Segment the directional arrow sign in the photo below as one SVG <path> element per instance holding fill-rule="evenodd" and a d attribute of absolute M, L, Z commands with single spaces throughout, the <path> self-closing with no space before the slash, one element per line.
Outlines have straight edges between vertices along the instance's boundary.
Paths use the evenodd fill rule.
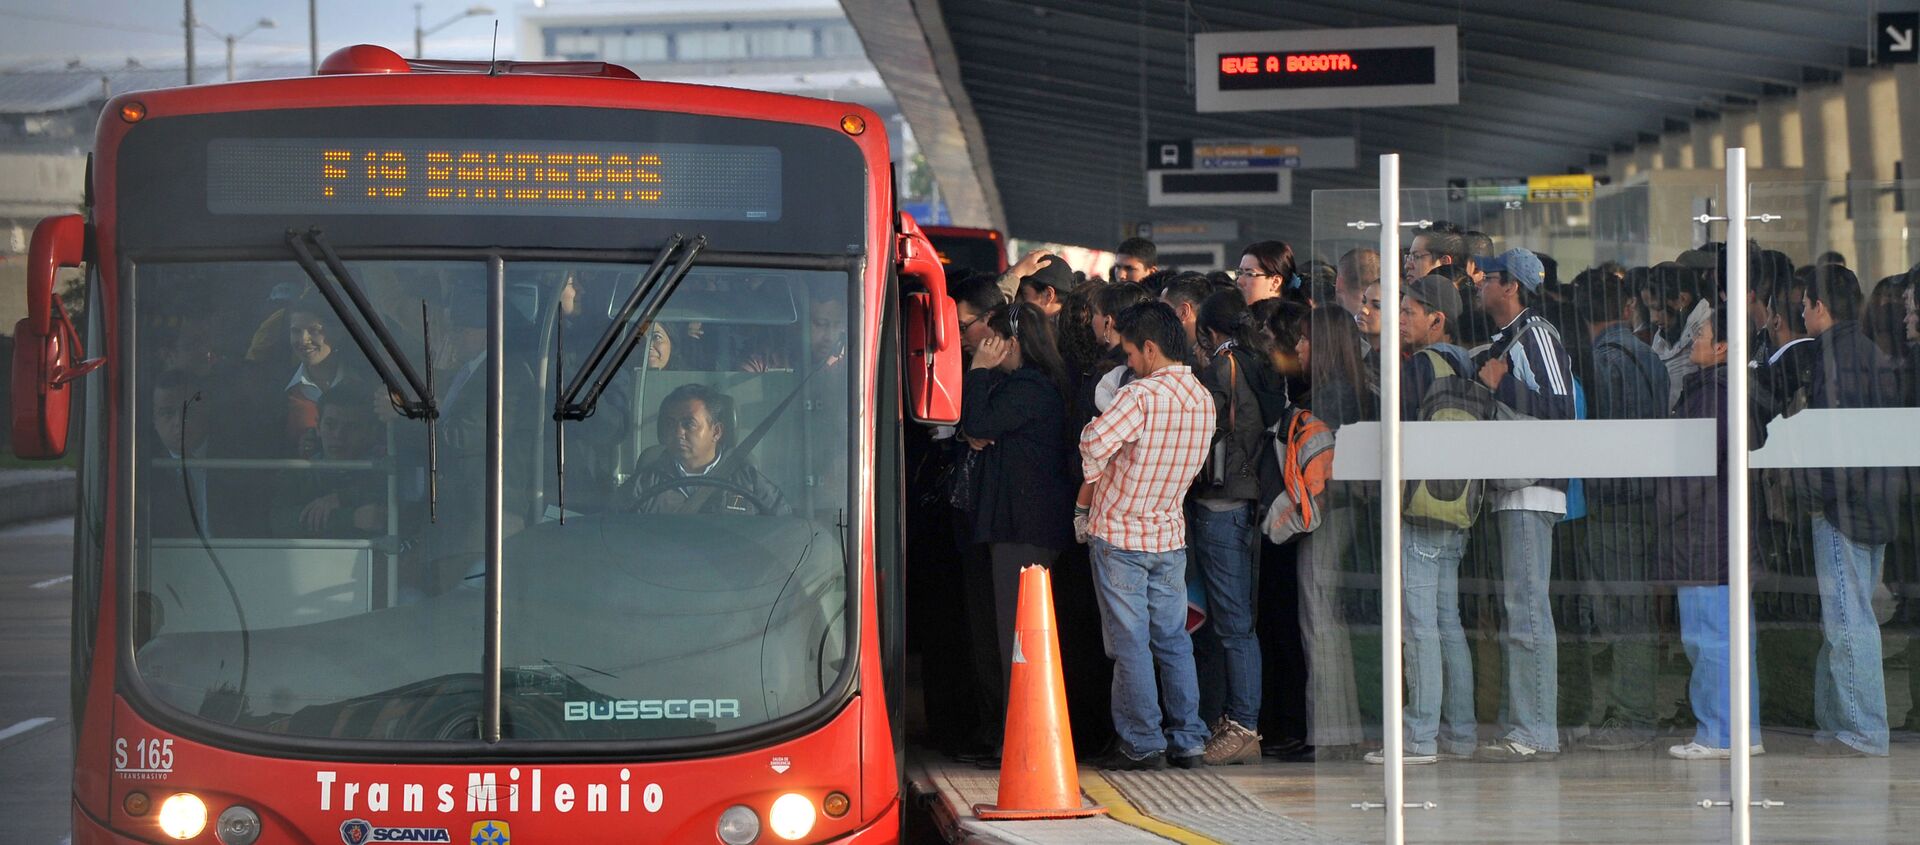
<path fill-rule="evenodd" d="M 1879 13 L 1877 17 L 1878 62 L 1882 64 L 1901 63 L 1920 63 L 1920 40 L 1915 37 L 1920 34 L 1920 12 Z"/>

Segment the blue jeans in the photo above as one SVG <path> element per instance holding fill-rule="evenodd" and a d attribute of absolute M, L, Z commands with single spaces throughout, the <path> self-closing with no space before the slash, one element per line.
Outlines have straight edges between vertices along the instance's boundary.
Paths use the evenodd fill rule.
<path fill-rule="evenodd" d="M 1197 684 L 1190 638 L 1186 631 L 1185 550 L 1150 552 L 1123 550 L 1093 536 L 1089 543 L 1106 653 L 1114 662 L 1111 709 L 1115 730 L 1127 752 L 1133 756 L 1168 750 L 1179 756 L 1203 753 L 1209 732 L 1198 717 Z M 1164 701 L 1167 732 L 1162 733 Z"/>
<path fill-rule="evenodd" d="M 1477 740 L 1471 655 L 1459 616 L 1458 574 L 1467 534 L 1461 530 L 1402 525 L 1402 574 L 1405 672 L 1410 684 L 1404 719 L 1409 753 L 1436 754 L 1443 738 L 1449 754 L 1471 754 Z"/>
<path fill-rule="evenodd" d="M 1881 582 L 1886 545 L 1855 544 L 1818 513 L 1811 517 L 1814 563 L 1821 597 L 1823 642 L 1816 659 L 1815 718 L 1821 733 L 1869 754 L 1887 756 L 1890 741 L 1879 625 L 1871 604 L 1875 589 Z"/>
<path fill-rule="evenodd" d="M 1262 661 L 1259 642 L 1254 633 L 1254 562 L 1253 503 L 1248 502 L 1230 510 L 1215 511 L 1201 504 L 1192 509 L 1195 544 L 1188 551 L 1205 582 L 1209 613 L 1208 621 L 1224 655 L 1226 686 L 1225 715 L 1241 725 L 1251 728 L 1258 725 L 1262 690 Z"/>
<path fill-rule="evenodd" d="M 1680 587 L 1676 590 L 1683 646 L 1692 664 L 1689 691 L 1693 710 L 1698 722 L 1694 742 L 1712 748 L 1731 747 L 1730 635 L 1729 586 Z M 1759 744 L 1759 719 L 1757 673 L 1751 604 L 1747 609 L 1749 624 L 1750 744 Z"/>
<path fill-rule="evenodd" d="M 1553 526 L 1561 516 L 1544 511 L 1504 510 L 1493 512 L 1500 538 L 1502 566 L 1502 595 L 1505 623 L 1502 639 L 1507 691 L 1499 717 L 1504 736 L 1540 751 L 1556 752 L 1560 749 L 1557 725 L 1557 637 L 1550 604 L 1549 583 Z"/>

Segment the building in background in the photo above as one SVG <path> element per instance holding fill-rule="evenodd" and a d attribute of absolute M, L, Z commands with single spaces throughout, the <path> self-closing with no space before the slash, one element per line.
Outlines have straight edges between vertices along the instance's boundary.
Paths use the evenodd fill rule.
<path fill-rule="evenodd" d="M 637 2 L 556 2 L 518 12 L 518 51 L 522 60 L 604 61 L 624 66 L 646 79 L 750 89 L 855 103 L 871 108 L 884 118 L 902 187 L 901 204 L 926 222 L 939 222 L 942 212 L 933 198 L 916 196 L 915 184 L 932 194 L 930 180 L 909 178 L 917 152 L 899 110 L 837 0 L 641 0 Z"/>

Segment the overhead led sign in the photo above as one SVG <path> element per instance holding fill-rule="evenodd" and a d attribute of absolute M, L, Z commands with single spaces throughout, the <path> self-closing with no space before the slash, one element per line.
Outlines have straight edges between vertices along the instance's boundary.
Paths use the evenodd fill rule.
<path fill-rule="evenodd" d="M 1198 112 L 1280 110 L 1447 104 L 1458 103 L 1458 46 L 1455 26 L 1361 28 L 1200 34 L 1194 38 Z"/>
<path fill-rule="evenodd" d="M 468 215 L 657 218 L 709 220 L 777 221 L 780 216 L 781 157 L 778 148 L 761 146 L 442 139 L 224 138 L 208 142 L 207 210 L 225 214 Z"/>

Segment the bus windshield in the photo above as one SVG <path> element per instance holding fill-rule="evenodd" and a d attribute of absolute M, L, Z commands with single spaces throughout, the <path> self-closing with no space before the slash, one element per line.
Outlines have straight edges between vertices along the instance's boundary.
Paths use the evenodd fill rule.
<path fill-rule="evenodd" d="M 698 265 L 683 279 L 586 420 L 564 424 L 564 463 L 553 417 L 557 388 L 571 380 L 649 266 L 644 263 L 505 261 L 503 359 L 489 356 L 489 265 L 474 260 L 346 260 L 346 265 L 398 345 L 431 380 L 440 413 L 434 426 L 404 417 L 334 312 L 295 261 L 157 261 L 133 265 L 135 536 L 130 608 L 135 668 L 147 695 L 201 720 L 256 732 L 344 740 L 470 740 L 478 736 L 484 702 L 483 654 L 489 371 L 501 369 L 503 733 L 510 740 L 638 740 L 724 733 L 784 717 L 820 700 L 837 679 L 847 656 L 849 572 L 846 545 L 851 407 L 847 336 L 853 298 L 848 272 Z"/>

